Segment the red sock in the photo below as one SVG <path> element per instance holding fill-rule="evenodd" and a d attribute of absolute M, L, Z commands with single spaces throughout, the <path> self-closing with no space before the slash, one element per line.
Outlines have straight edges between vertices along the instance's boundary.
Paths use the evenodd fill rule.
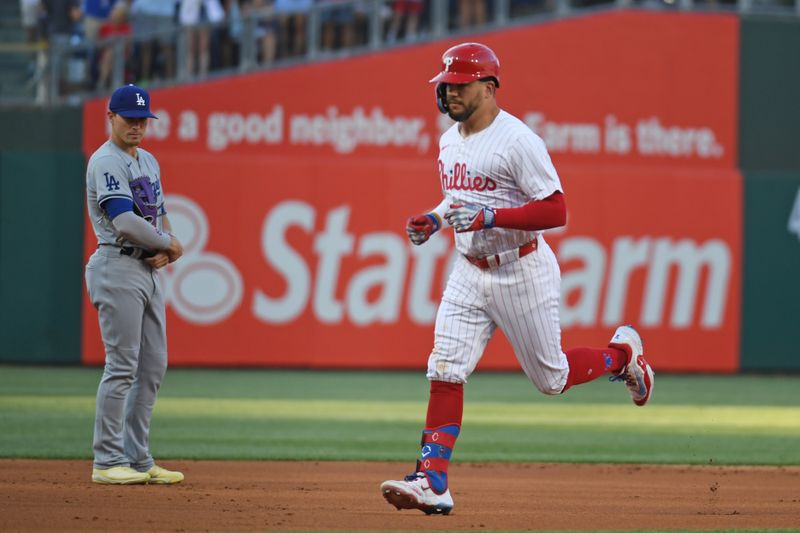
<path fill-rule="evenodd" d="M 434 428 L 452 424 L 461 425 L 463 410 L 463 384 L 458 384 L 439 381 L 431 381 L 429 400 L 425 428 Z"/>
<path fill-rule="evenodd" d="M 569 366 L 569 372 L 567 382 L 562 393 L 574 385 L 585 383 L 598 378 L 608 372 L 617 373 L 621 371 L 627 363 L 628 356 L 623 350 L 611 347 L 599 348 L 580 347 L 571 349 L 566 352 Z"/>
<path fill-rule="evenodd" d="M 444 493 L 447 489 L 448 484 L 447 467 L 450 459 L 444 459 L 435 454 L 436 458 L 426 458 L 425 453 L 426 447 L 434 447 L 428 439 L 437 429 L 444 436 L 450 436 L 451 443 L 443 444 L 441 437 L 436 444 L 442 445 L 451 450 L 460 430 L 463 411 L 463 384 L 457 384 L 439 381 L 431 381 L 429 401 L 425 427 L 422 440 L 423 454 L 417 462 L 417 471 L 423 471 L 426 476 L 433 491 L 438 494 Z"/>

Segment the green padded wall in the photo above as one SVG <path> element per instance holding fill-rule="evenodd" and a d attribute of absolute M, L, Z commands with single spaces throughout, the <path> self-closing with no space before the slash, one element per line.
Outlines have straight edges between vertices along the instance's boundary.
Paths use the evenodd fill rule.
<path fill-rule="evenodd" d="M 794 209 L 800 209 L 800 134 L 800 19 L 742 18 L 741 28 L 740 113 L 740 164 L 745 180 L 743 286 L 741 341 L 741 366 L 743 370 L 800 370 L 800 229 L 791 230 L 789 219 Z"/>
<path fill-rule="evenodd" d="M 740 57 L 740 120 L 739 165 L 742 169 L 800 170 L 800 65 L 800 19 L 780 19 L 772 18 L 743 18 L 741 22 Z"/>
<path fill-rule="evenodd" d="M 80 109 L 20 110 L 0 112 L 0 121 L 4 126 L 0 139 L 0 303 L 0 363 L 80 363 L 84 194 L 84 158 L 80 149 L 82 122 Z"/>
<path fill-rule="evenodd" d="M 800 370 L 800 173 L 754 172 L 745 173 L 744 275 L 741 339 L 741 368 L 747 370 Z M 794 213 L 797 226 L 789 225 Z"/>

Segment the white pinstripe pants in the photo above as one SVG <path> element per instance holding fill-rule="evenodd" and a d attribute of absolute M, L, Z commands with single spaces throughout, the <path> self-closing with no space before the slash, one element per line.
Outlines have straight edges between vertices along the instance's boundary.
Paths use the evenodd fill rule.
<path fill-rule="evenodd" d="M 547 394 L 559 394 L 565 386 L 569 369 L 566 357 L 562 351 L 559 308 L 560 294 L 560 271 L 555 254 L 540 235 L 538 249 L 519 259 L 496 268 L 483 270 L 459 255 L 448 281 L 436 317 L 434 349 L 429 357 L 427 379 L 463 384 L 475 369 L 496 328 L 500 328 L 508 339 L 523 370 L 540 392 Z"/>

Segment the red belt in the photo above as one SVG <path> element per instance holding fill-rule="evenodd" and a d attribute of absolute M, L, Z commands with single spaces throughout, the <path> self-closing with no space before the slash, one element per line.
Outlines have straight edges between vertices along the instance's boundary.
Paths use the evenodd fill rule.
<path fill-rule="evenodd" d="M 538 239 L 534 238 L 533 240 L 520 246 L 519 248 L 502 252 L 501 253 L 479 258 L 465 255 L 465 257 L 470 263 L 483 269 L 487 269 L 494 268 L 521 258 L 537 250 L 538 246 Z"/>

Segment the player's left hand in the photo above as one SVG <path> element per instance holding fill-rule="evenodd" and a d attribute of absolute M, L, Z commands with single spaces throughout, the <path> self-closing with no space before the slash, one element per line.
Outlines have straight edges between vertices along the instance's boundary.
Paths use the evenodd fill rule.
<path fill-rule="evenodd" d="M 144 259 L 150 266 L 156 269 L 160 269 L 170 263 L 169 255 L 165 252 L 162 251 L 151 257 Z"/>
<path fill-rule="evenodd" d="M 435 232 L 439 230 L 439 222 L 434 215 L 428 213 L 411 217 L 407 220 L 406 227 L 406 231 L 410 240 L 413 244 L 418 246 L 426 242 Z"/>
<path fill-rule="evenodd" d="M 476 231 L 494 227 L 495 219 L 495 214 L 494 209 L 474 204 L 451 204 L 449 210 L 445 213 L 444 217 L 457 233 Z"/>

